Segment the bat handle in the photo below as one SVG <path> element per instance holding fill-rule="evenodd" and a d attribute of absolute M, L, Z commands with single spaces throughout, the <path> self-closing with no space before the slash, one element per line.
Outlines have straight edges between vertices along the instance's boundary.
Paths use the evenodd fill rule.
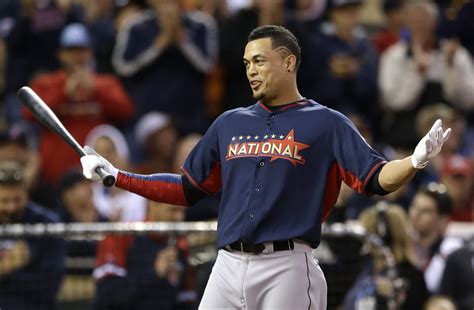
<path fill-rule="evenodd" d="M 109 174 L 101 167 L 97 167 L 95 170 L 96 172 L 100 177 L 104 186 L 106 187 L 110 187 L 114 185 L 116 180 L 115 181 L 115 177 L 113 175 Z"/>

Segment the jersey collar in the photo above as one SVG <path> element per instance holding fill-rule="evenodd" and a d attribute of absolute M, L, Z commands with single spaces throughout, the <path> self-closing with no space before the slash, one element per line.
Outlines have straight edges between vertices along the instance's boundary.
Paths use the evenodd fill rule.
<path fill-rule="evenodd" d="M 305 98 L 300 99 L 300 100 L 286 104 L 282 105 L 277 108 L 270 108 L 264 104 L 260 101 L 259 100 L 256 104 L 256 108 L 257 108 L 259 112 L 261 112 L 265 114 L 275 114 L 280 113 L 291 110 L 300 108 L 309 104 L 309 100 Z"/>

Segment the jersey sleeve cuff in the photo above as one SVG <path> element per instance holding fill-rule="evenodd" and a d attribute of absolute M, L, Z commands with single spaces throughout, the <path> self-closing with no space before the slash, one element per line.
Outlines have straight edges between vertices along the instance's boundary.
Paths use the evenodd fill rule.
<path fill-rule="evenodd" d="M 363 185 L 364 193 L 367 195 L 371 195 L 371 193 L 367 193 L 366 188 L 367 190 L 367 185 L 371 179 L 374 173 L 376 173 L 381 167 L 387 163 L 388 162 L 384 160 L 380 160 L 382 161 L 377 162 L 371 169 L 365 178 Z"/>
<path fill-rule="evenodd" d="M 211 193 L 197 183 L 195 179 L 191 174 L 191 173 L 187 171 L 184 167 L 181 167 L 180 169 L 187 177 L 193 186 L 194 186 L 201 191 L 207 195 L 212 195 L 212 193 Z"/>

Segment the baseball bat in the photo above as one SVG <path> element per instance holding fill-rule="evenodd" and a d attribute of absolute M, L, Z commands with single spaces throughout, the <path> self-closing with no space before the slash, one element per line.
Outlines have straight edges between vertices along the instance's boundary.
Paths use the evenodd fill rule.
<path fill-rule="evenodd" d="M 18 90 L 17 95 L 19 99 L 35 116 L 42 124 L 57 134 L 77 152 L 81 156 L 87 155 L 84 150 L 64 126 L 54 113 L 47 105 L 31 88 L 24 86 Z M 101 167 L 97 167 L 96 170 L 102 181 L 104 186 L 111 187 L 115 182 L 115 177 L 109 174 Z"/>

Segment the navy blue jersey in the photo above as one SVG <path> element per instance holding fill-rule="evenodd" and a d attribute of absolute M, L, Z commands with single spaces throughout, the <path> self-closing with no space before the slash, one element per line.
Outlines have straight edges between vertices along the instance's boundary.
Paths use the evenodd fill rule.
<path fill-rule="evenodd" d="M 261 103 L 225 112 L 214 122 L 186 160 L 183 170 L 194 185 L 210 195 L 222 190 L 218 219 L 218 248 L 236 241 L 244 239 L 252 243 L 294 238 L 298 238 L 311 242 L 314 248 L 319 244 L 322 222 L 336 201 L 342 181 L 361 194 L 370 195 L 365 188 L 371 176 L 386 161 L 368 145 L 348 119 L 341 114 L 311 100 L 304 100 L 285 106 L 277 110 L 271 110 Z"/>

